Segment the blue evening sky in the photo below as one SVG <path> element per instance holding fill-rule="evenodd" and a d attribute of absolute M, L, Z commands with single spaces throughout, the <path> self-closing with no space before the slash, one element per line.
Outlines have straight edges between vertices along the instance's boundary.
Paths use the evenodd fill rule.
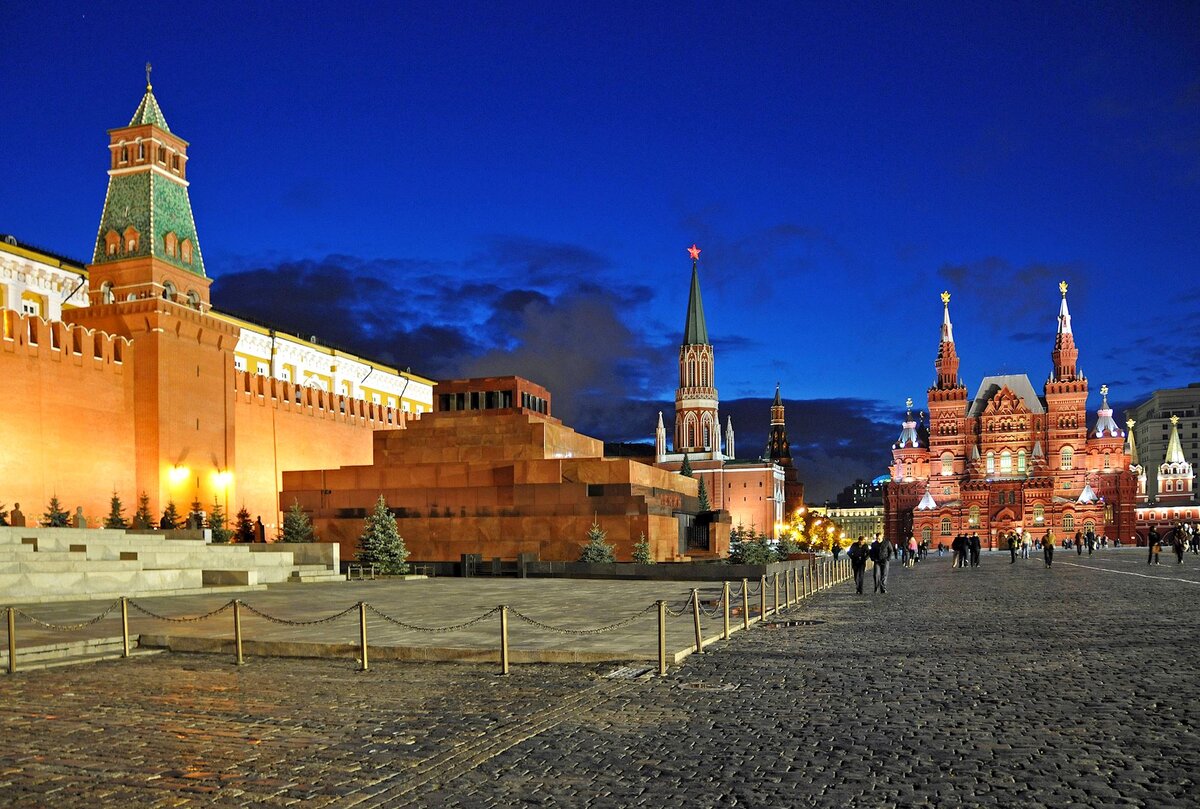
<path fill-rule="evenodd" d="M 814 493 L 825 497 L 851 479 L 883 471 L 906 395 L 921 401 L 932 379 L 943 289 L 949 289 L 964 381 L 972 390 L 988 372 L 1026 372 L 1039 387 L 1049 370 L 1060 279 L 1068 279 L 1081 367 L 1096 388 L 1107 381 L 1119 408 L 1155 389 L 1200 380 L 1200 3 L 1013 3 L 297 3 L 5 4 L 0 79 L 7 114 L 0 147 L 7 156 L 0 231 L 70 256 L 89 259 L 106 185 L 106 129 L 126 125 L 143 92 L 143 63 L 152 61 L 155 94 L 173 131 L 190 142 L 191 197 L 215 304 L 433 376 L 517 371 L 549 386 L 567 423 L 609 440 L 650 440 L 657 409 L 670 413 L 690 268 L 685 247 L 699 243 L 704 298 L 724 412 L 732 412 L 743 456 L 765 441 L 768 399 L 782 382 L 796 454 L 813 468 Z"/>

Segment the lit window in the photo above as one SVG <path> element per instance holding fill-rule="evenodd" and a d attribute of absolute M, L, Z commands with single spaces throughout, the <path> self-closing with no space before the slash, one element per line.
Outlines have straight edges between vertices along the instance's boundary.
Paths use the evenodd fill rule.
<path fill-rule="evenodd" d="M 235 370 L 244 372 L 247 366 L 245 358 L 241 357 L 235 357 L 234 363 L 235 365 Z"/>
<path fill-rule="evenodd" d="M 941 536 L 951 536 L 952 525 L 951 521 L 947 516 L 941 519 L 940 529 Z"/>
<path fill-rule="evenodd" d="M 1012 470 L 1012 460 L 1010 450 L 1005 450 L 1001 452 L 1000 465 L 1000 470 L 1002 474 L 1011 474 Z"/>
<path fill-rule="evenodd" d="M 1026 472 L 1026 456 L 1025 452 L 1022 448 L 1018 453 L 1017 471 L 1022 474 Z"/>
<path fill-rule="evenodd" d="M 1075 522 L 1073 514 L 1068 513 L 1064 515 L 1063 520 L 1063 529 L 1069 531 L 1075 529 Z"/>
<path fill-rule="evenodd" d="M 944 476 L 951 476 L 953 473 L 953 455 L 949 452 L 944 452 L 941 457 L 941 474 Z"/>
<path fill-rule="evenodd" d="M 986 457 L 986 472 L 989 474 L 994 474 L 995 470 L 995 452 L 989 451 Z"/>
<path fill-rule="evenodd" d="M 258 362 L 256 368 L 256 374 L 260 376 L 267 376 L 269 373 L 269 365 L 264 362 Z"/>
<path fill-rule="evenodd" d="M 1060 468 L 1063 470 L 1069 470 L 1073 468 L 1073 448 L 1066 446 L 1062 448 L 1060 455 Z"/>

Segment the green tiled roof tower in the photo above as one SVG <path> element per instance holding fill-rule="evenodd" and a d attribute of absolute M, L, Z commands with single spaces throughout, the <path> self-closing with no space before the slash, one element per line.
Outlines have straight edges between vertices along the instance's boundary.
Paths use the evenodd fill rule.
<path fill-rule="evenodd" d="M 93 265 L 141 257 L 157 258 L 187 272 L 206 277 L 188 192 L 186 176 L 187 142 L 171 133 L 148 81 L 146 90 L 128 126 L 110 131 L 111 164 L 107 192 L 94 249 Z"/>

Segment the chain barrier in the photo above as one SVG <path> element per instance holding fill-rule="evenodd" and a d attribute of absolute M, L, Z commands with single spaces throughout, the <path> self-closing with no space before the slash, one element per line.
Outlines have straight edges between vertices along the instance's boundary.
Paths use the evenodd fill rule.
<path fill-rule="evenodd" d="M 359 607 L 355 604 L 338 613 L 319 619 L 301 621 L 282 619 L 265 613 L 245 602 L 241 602 L 241 607 L 254 615 L 276 624 L 291 626 L 309 626 L 330 623 L 339 619 L 353 612 L 358 611 Z"/>
<path fill-rule="evenodd" d="M 55 631 L 66 632 L 77 631 L 98 623 L 106 617 L 115 609 L 120 606 L 120 599 L 117 599 L 102 612 L 94 618 L 87 621 L 75 624 L 55 624 L 43 621 L 19 609 L 14 609 L 15 614 L 41 627 Z"/>
<path fill-rule="evenodd" d="M 690 594 L 687 600 L 679 610 L 679 611 L 672 610 L 669 606 L 665 606 L 665 610 L 666 614 L 672 617 L 681 617 L 687 613 L 688 609 L 691 605 L 695 594 Z"/>
<path fill-rule="evenodd" d="M 128 601 L 129 606 L 136 610 L 153 619 L 176 623 L 188 623 L 201 621 L 215 616 L 233 607 L 234 601 L 232 600 L 212 611 L 198 616 L 189 616 L 175 617 L 160 615 L 153 612 L 143 607 L 133 600 Z"/>
<path fill-rule="evenodd" d="M 392 617 L 381 612 L 370 604 L 366 604 L 366 609 L 378 617 L 397 626 L 415 631 L 431 633 L 444 633 L 468 627 L 478 623 L 500 612 L 502 607 L 494 608 L 468 621 L 457 624 L 438 627 L 423 627 L 411 624 Z"/>
<path fill-rule="evenodd" d="M 527 616 L 513 608 L 509 607 L 509 613 L 519 619 L 529 624 L 542 629 L 563 634 L 583 636 L 598 634 L 620 628 L 631 624 L 653 610 L 657 608 L 657 603 L 652 603 L 644 609 L 634 614 L 607 625 L 590 629 L 572 629 L 552 626 Z"/>

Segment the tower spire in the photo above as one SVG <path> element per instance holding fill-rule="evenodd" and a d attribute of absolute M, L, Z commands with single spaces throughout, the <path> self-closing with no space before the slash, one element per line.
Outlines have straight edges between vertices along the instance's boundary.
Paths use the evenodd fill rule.
<path fill-rule="evenodd" d="M 937 377 L 936 390 L 949 390 L 958 387 L 958 381 L 959 359 L 956 352 L 949 310 L 950 292 L 942 291 L 941 298 L 944 309 L 938 353 L 935 363 Z"/>
<path fill-rule="evenodd" d="M 783 464 L 791 464 L 790 444 L 787 437 L 783 403 L 781 398 L 779 382 L 777 383 L 774 400 L 771 409 L 771 416 L 766 454 L 767 458 Z"/>
<path fill-rule="evenodd" d="M 1062 296 L 1058 318 L 1058 323 L 1054 349 L 1051 354 L 1054 367 L 1054 380 L 1060 382 L 1074 382 L 1079 376 L 1077 369 L 1078 351 L 1074 342 L 1071 323 L 1071 319 L 1066 298 L 1068 287 L 1066 280 L 1059 283 L 1059 289 Z"/>
<path fill-rule="evenodd" d="M 698 277 L 698 258 L 701 251 L 694 243 L 688 250 L 693 264 L 690 290 L 685 323 L 684 345 L 708 345 L 709 341 Z"/>
<path fill-rule="evenodd" d="M 676 417 L 673 448 L 675 452 L 718 453 L 720 441 L 719 432 L 718 398 L 714 380 L 714 351 L 708 337 L 698 278 L 698 261 L 700 249 L 694 244 L 687 250 L 692 262 L 692 271 L 684 334 L 679 357 L 679 386 L 676 392 Z"/>

